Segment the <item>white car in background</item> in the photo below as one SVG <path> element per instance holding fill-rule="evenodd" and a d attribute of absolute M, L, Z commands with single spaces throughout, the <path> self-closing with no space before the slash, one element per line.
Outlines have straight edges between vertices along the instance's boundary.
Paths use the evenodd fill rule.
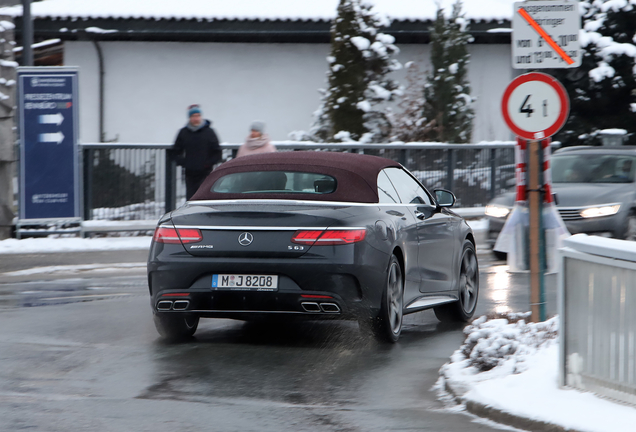
<path fill-rule="evenodd" d="M 636 237 L 636 183 L 634 183 L 636 168 L 636 147 L 630 146 L 620 147 L 568 147 L 556 151 L 551 160 L 553 188 L 558 210 L 567 228 L 573 234 L 582 233 L 635 241 Z M 489 220 L 489 241 L 493 246 L 515 202 L 515 192 L 499 195 L 486 206 L 486 214 Z M 495 251 L 495 255 L 503 259 L 506 254 Z"/>

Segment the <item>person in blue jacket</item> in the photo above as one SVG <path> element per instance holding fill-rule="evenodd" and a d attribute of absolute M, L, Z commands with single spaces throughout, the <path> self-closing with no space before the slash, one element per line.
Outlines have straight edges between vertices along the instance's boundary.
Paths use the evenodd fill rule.
<path fill-rule="evenodd" d="M 178 133 L 173 149 L 173 155 L 178 165 L 182 166 L 185 170 L 186 190 L 186 199 L 189 200 L 199 188 L 202 183 L 212 170 L 215 164 L 221 160 L 222 153 L 219 144 L 219 140 L 215 132 L 211 127 L 211 121 L 203 119 L 200 106 L 195 104 L 188 107 L 188 123 Z"/>

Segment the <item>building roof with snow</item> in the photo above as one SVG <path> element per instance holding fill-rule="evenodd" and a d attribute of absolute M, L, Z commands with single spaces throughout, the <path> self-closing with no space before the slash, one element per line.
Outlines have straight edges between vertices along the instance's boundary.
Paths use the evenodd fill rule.
<path fill-rule="evenodd" d="M 308 20 L 313 21 L 330 20 L 335 17 L 338 0 L 319 0 L 311 2 L 295 0 L 231 0 L 90 0 L 45 0 L 31 4 L 33 18 L 74 19 L 177 19 L 216 20 L 220 19 L 235 20 Z M 394 20 L 404 20 L 425 21 L 435 19 L 438 1 L 446 10 L 451 10 L 454 0 L 370 0 L 377 12 L 384 14 Z M 462 7 L 468 19 L 480 21 L 505 20 L 511 19 L 514 0 L 465 0 Z M 22 5 L 3 9 L 3 13 L 15 16 L 22 16 Z"/>
<path fill-rule="evenodd" d="M 34 19 L 36 39 L 57 37 L 68 40 L 81 39 L 122 40 L 178 40 L 256 42 L 328 42 L 330 22 L 335 16 L 339 0 L 300 1 L 296 0 L 117 0 L 45 0 L 32 3 L 31 12 Z M 431 22 L 435 19 L 438 2 L 449 14 L 455 0 L 366 0 L 372 2 L 376 12 L 389 18 L 393 22 L 386 32 L 395 36 L 399 43 L 426 43 Z M 462 9 L 470 24 L 470 30 L 478 42 L 510 43 L 509 32 L 514 0 L 464 0 Z M 20 35 L 22 5 L 0 8 L 0 15 L 14 16 Z"/>

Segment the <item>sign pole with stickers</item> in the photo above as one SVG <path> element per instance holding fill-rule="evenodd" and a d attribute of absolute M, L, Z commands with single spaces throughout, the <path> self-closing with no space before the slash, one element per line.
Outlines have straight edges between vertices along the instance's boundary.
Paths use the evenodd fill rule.
<path fill-rule="evenodd" d="M 569 111 L 569 99 L 563 86 L 554 78 L 548 75 L 534 72 L 519 76 L 511 82 L 504 93 L 501 106 L 504 119 L 510 128 L 518 137 L 518 144 L 524 151 L 516 152 L 524 158 L 516 163 L 523 168 L 527 167 L 527 179 L 524 171 L 518 182 L 518 187 L 525 189 L 525 194 L 521 193 L 523 201 L 518 200 L 494 248 L 508 254 L 508 262 L 512 270 L 530 270 L 530 275 L 532 320 L 536 322 L 546 320 L 544 273 L 550 267 L 546 261 L 546 255 L 554 256 L 554 251 L 560 237 L 568 233 L 552 201 L 549 166 L 550 137 L 556 133 L 566 122 Z M 524 239 L 527 231 L 528 238 L 528 254 L 515 254 L 518 245 L 526 243 Z M 549 232 L 552 247 L 551 254 L 546 254 L 546 243 Z"/>
<path fill-rule="evenodd" d="M 44 225 L 62 222 L 77 223 L 81 222 L 80 161 L 78 143 L 78 69 L 73 67 L 22 67 L 17 70 L 20 160 L 19 183 L 19 216 L 16 228 L 18 239 L 22 232 L 22 227 L 28 225 Z"/>

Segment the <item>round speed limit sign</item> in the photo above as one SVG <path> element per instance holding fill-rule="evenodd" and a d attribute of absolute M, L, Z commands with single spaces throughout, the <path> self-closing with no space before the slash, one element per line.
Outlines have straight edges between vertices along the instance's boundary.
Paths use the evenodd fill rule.
<path fill-rule="evenodd" d="M 502 111 L 504 119 L 511 130 L 519 137 L 530 140 L 540 140 L 551 136 L 558 132 L 565 123 L 569 112 L 569 101 L 566 91 L 560 82 L 549 75 L 541 73 L 529 73 L 520 76 L 513 80 L 506 89 L 502 101 Z"/>

